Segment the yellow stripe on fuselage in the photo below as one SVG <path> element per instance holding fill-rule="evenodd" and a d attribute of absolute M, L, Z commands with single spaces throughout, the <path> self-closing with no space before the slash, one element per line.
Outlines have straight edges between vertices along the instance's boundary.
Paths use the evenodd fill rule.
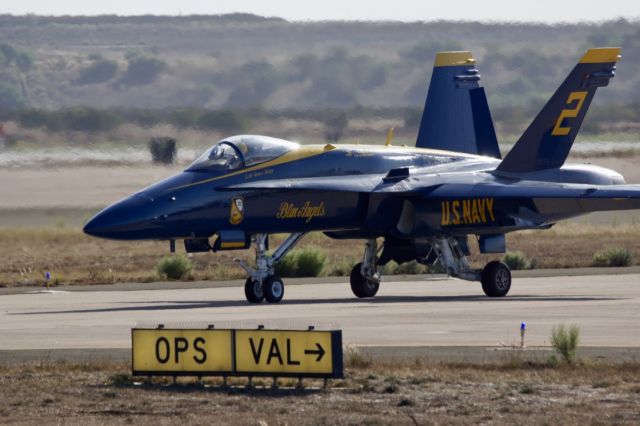
<path fill-rule="evenodd" d="M 374 145 L 365 145 L 347 144 L 333 145 L 328 144 L 324 145 L 304 145 L 297 149 L 272 160 L 246 168 L 238 170 L 222 175 L 174 188 L 172 189 L 181 189 L 211 182 L 246 173 L 250 173 L 256 171 L 320 155 L 335 150 L 341 150 L 365 152 L 379 152 L 384 151 L 388 152 L 418 154 L 427 154 L 459 157 L 468 158 L 482 158 L 482 156 L 471 154 L 442 150 L 424 148 Z"/>
<path fill-rule="evenodd" d="M 620 52 L 622 48 L 616 47 L 609 47 L 607 48 L 596 48 L 588 49 L 581 59 L 579 63 L 606 63 L 617 62 L 621 57 Z"/>
<path fill-rule="evenodd" d="M 246 243 L 241 241 L 239 242 L 222 242 L 221 244 L 221 248 L 244 248 L 246 245 Z"/>
<path fill-rule="evenodd" d="M 332 150 L 336 148 L 331 145 L 328 144 L 324 145 L 309 145 L 303 146 L 293 151 L 291 151 L 275 159 L 246 168 L 235 171 L 224 175 L 211 178 L 200 181 L 190 184 L 174 188 L 176 189 L 180 189 L 218 180 L 270 167 L 295 161 L 319 155 Z"/>

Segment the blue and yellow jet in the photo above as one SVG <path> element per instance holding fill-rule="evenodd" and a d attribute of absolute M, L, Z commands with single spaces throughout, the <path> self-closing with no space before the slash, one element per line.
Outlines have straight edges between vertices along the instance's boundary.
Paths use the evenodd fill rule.
<path fill-rule="evenodd" d="M 101 211 L 84 227 L 85 233 L 103 238 L 132 240 L 151 239 L 170 240 L 173 250 L 176 239 L 184 239 L 186 252 L 246 249 L 253 244 L 256 250 L 256 265 L 241 264 L 249 275 L 244 289 L 247 301 L 278 303 L 284 295 L 284 282 L 274 274 L 274 266 L 307 232 L 320 231 L 335 239 L 365 239 L 364 259 L 352 269 L 350 284 L 356 297 L 374 297 L 382 280 L 377 267 L 393 260 L 399 263 L 415 260 L 424 264 L 439 262 L 451 276 L 479 282 L 488 297 L 505 297 L 511 287 L 511 274 L 504 262 L 491 261 L 481 270 L 472 270 L 465 256 L 469 255 L 468 235 L 476 235 L 481 253 L 504 253 L 506 248 L 505 233 L 519 230 L 549 228 L 558 221 L 596 211 L 640 209 L 640 185 L 629 185 L 614 171 L 591 165 L 568 165 L 564 164 L 598 86 L 606 86 L 615 73 L 620 48 L 589 49 L 503 160 L 501 156 L 484 90 L 479 84 L 480 76 L 470 52 L 446 52 L 437 54 L 416 147 L 384 146 L 346 145 L 305 145 L 264 136 L 232 136 L 217 143 L 181 173 L 155 184 Z M 291 234 L 272 254 L 268 253 L 268 235 L 276 233 Z"/>

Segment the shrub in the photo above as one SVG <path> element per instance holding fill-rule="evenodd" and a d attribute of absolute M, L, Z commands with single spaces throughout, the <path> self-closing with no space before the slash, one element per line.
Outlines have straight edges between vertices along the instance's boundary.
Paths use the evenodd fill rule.
<path fill-rule="evenodd" d="M 427 268 L 414 260 L 400 264 L 394 261 L 389 262 L 385 265 L 379 267 L 379 272 L 383 275 L 408 275 L 423 274 L 427 272 Z"/>
<path fill-rule="evenodd" d="M 223 132 L 229 132 L 236 131 L 241 132 L 245 130 L 249 127 L 248 119 L 242 114 L 234 111 L 226 110 L 214 110 L 212 111 L 208 111 L 202 114 L 197 120 L 196 125 L 205 130 L 215 130 Z"/>
<path fill-rule="evenodd" d="M 274 266 L 275 273 L 282 277 L 315 277 L 320 275 L 324 268 L 326 260 L 326 254 L 321 249 L 313 247 L 307 247 L 301 250 L 295 250 L 289 253 Z"/>
<path fill-rule="evenodd" d="M 427 273 L 430 274 L 444 274 L 447 272 L 446 268 L 442 265 L 440 261 L 436 261 L 436 262 L 427 266 Z"/>
<path fill-rule="evenodd" d="M 571 364 L 575 361 L 578 343 L 579 343 L 579 329 L 577 326 L 573 325 L 567 328 L 563 325 L 553 327 L 551 341 L 553 347 L 562 357 L 565 362 Z"/>
<path fill-rule="evenodd" d="M 344 366 L 347 368 L 369 368 L 372 364 L 372 360 L 368 357 L 363 356 L 359 351 L 357 347 L 353 346 L 345 346 L 343 352 L 344 356 Z"/>
<path fill-rule="evenodd" d="M 349 276 L 354 265 L 358 263 L 358 260 L 346 259 L 341 259 L 331 263 L 331 268 L 328 272 L 328 276 Z"/>
<path fill-rule="evenodd" d="M 400 407 L 411 406 L 415 405 L 414 401 L 408 398 L 403 398 L 398 402 L 397 406 Z"/>
<path fill-rule="evenodd" d="M 296 277 L 297 267 L 296 255 L 295 250 L 289 253 L 278 262 L 274 266 L 275 274 L 281 277 Z"/>
<path fill-rule="evenodd" d="M 156 269 L 159 275 L 165 277 L 170 280 L 175 280 L 184 279 L 188 277 L 192 269 L 192 264 L 191 260 L 184 256 L 180 255 L 174 255 L 172 256 L 168 256 L 159 261 Z"/>
<path fill-rule="evenodd" d="M 621 248 L 617 248 L 610 248 L 596 252 L 593 256 L 592 265 L 595 266 L 613 267 L 624 266 L 630 266 L 632 263 L 632 255 L 629 249 Z"/>
<path fill-rule="evenodd" d="M 152 137 L 149 143 L 149 149 L 152 156 L 152 160 L 154 163 L 165 164 L 172 164 L 177 156 L 176 140 L 169 137 Z"/>
<path fill-rule="evenodd" d="M 512 270 L 518 270 L 527 269 L 531 266 L 529 261 L 522 252 L 517 251 L 515 252 L 510 252 L 506 253 L 503 257 L 503 262 Z"/>
<path fill-rule="evenodd" d="M 396 266 L 393 272 L 394 275 L 412 275 L 425 273 L 425 267 L 417 262 L 418 261 L 413 260 L 413 261 L 403 263 Z"/>
<path fill-rule="evenodd" d="M 312 277 L 319 276 L 324 268 L 326 259 L 326 255 L 324 251 L 315 247 L 306 247 L 299 252 L 297 258 L 297 275 L 301 277 Z"/>
<path fill-rule="evenodd" d="M 131 384 L 131 376 L 130 376 L 126 373 L 115 373 L 109 376 L 109 382 L 111 385 L 118 386 L 125 386 Z"/>

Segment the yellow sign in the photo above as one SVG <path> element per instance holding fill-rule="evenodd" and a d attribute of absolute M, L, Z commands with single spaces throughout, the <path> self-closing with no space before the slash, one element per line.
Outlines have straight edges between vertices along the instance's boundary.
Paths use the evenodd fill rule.
<path fill-rule="evenodd" d="M 315 217 L 325 217 L 325 206 L 323 201 L 314 206 L 310 201 L 306 201 L 302 206 L 296 206 L 294 203 L 282 202 L 276 215 L 276 219 L 304 219 L 307 224 Z"/>
<path fill-rule="evenodd" d="M 495 223 L 495 218 L 493 209 L 494 203 L 494 198 L 476 198 L 468 199 L 445 201 L 441 202 L 441 226 L 458 225 L 465 225 L 484 224 Z"/>
<path fill-rule="evenodd" d="M 332 331 L 284 331 L 262 330 L 237 330 L 235 339 L 236 367 L 238 373 L 304 373 L 329 375 L 333 373 L 334 365 L 332 341 Z"/>
<path fill-rule="evenodd" d="M 133 329 L 132 334 L 132 351 L 133 371 L 137 373 L 148 372 L 186 373 L 225 372 L 231 373 L 233 369 L 232 342 L 232 330 L 187 330 L 165 329 Z"/>
<path fill-rule="evenodd" d="M 557 136 L 565 136 L 569 134 L 571 130 L 571 127 L 562 127 L 563 120 L 566 118 L 573 118 L 577 117 L 587 96 L 588 92 L 584 91 L 578 92 L 571 92 L 568 97 L 566 102 L 567 106 L 577 100 L 577 102 L 574 108 L 567 109 L 563 109 L 560 114 L 550 135 Z"/>
<path fill-rule="evenodd" d="M 342 343 L 341 331 L 289 330 L 236 330 L 208 329 L 204 330 L 182 329 L 132 329 L 132 362 L 134 375 L 201 375 L 254 376 L 343 377 Z"/>

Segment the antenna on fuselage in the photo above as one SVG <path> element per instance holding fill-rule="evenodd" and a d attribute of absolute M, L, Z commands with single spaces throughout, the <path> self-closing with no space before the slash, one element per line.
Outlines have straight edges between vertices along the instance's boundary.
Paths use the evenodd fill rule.
<path fill-rule="evenodd" d="M 391 146 L 394 136 L 394 129 L 395 128 L 391 127 L 388 132 L 385 143 L 385 146 Z"/>

